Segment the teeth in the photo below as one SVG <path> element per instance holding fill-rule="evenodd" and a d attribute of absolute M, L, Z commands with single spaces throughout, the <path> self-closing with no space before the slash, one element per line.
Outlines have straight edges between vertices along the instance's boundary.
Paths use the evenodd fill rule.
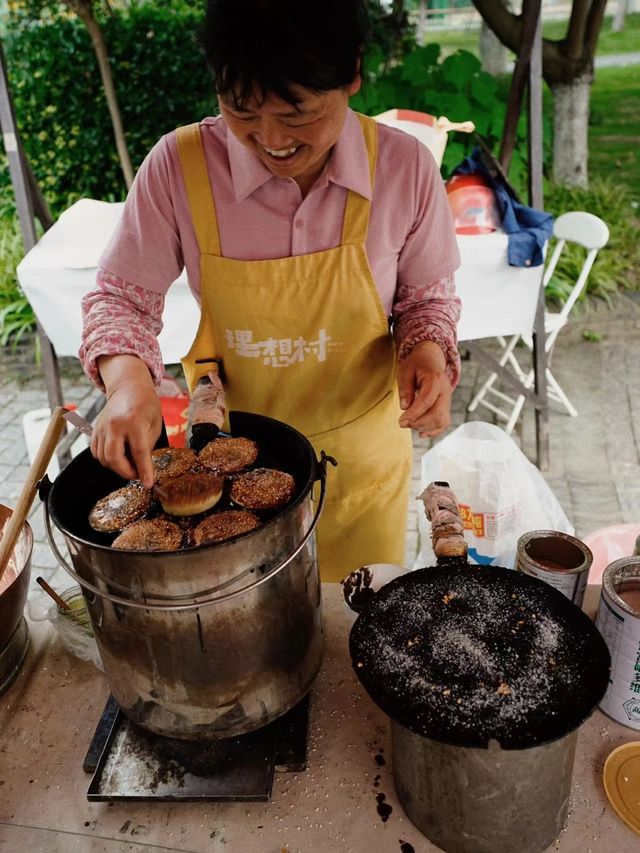
<path fill-rule="evenodd" d="M 297 151 L 297 147 L 286 149 L 275 150 L 269 149 L 265 147 L 265 151 L 272 156 L 279 158 L 285 158 L 292 155 Z"/>

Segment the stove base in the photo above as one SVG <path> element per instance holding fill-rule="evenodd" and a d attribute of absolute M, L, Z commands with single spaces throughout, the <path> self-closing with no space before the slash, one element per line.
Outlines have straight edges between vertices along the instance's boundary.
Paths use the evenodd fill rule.
<path fill-rule="evenodd" d="M 86 796 L 91 801 L 134 800 L 197 801 L 269 801 L 275 772 L 299 771 L 305 769 L 309 705 L 308 695 L 292 710 L 266 727 L 240 737 L 216 742 L 194 742 L 162 737 L 146 731 L 129 721 L 110 696 L 83 765 L 85 770 L 94 774 Z"/>

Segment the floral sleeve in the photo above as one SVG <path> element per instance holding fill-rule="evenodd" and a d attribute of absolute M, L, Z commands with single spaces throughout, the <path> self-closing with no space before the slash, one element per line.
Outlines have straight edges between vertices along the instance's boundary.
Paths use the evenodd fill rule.
<path fill-rule="evenodd" d="M 96 287 L 82 299 L 83 327 L 82 342 L 79 355 L 86 374 L 99 388 L 104 389 L 96 362 L 103 355 L 130 354 L 141 358 L 147 365 L 156 385 L 160 384 L 164 371 L 163 362 L 157 338 L 162 328 L 162 314 L 164 306 L 164 295 L 134 285 L 99 268 Z"/>
<path fill-rule="evenodd" d="M 404 360 L 416 344 L 429 340 L 438 343 L 445 354 L 447 363 L 446 371 L 452 386 L 456 387 L 460 374 L 460 358 L 457 346 L 457 336 L 456 329 L 460 314 L 461 303 L 455 292 L 454 274 L 420 287 L 409 287 L 399 284 L 396 293 L 393 308 L 394 332 L 399 360 Z"/>

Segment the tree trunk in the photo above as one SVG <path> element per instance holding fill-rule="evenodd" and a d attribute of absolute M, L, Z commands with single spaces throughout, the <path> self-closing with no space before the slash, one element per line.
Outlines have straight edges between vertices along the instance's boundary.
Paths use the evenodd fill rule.
<path fill-rule="evenodd" d="M 483 69 L 493 75 L 504 74 L 508 69 L 508 52 L 506 48 L 490 28 L 487 23 L 483 19 L 480 32 L 479 51 Z M 509 9 L 512 4 L 511 0 L 497 0 L 505 7 Z"/>
<path fill-rule="evenodd" d="M 121 115 L 110 65 L 107 48 L 102 31 L 94 16 L 90 0 L 64 0 L 80 18 L 88 30 L 96 57 L 111 119 L 117 151 L 127 191 L 131 186 L 134 175 L 122 124 Z"/>
<path fill-rule="evenodd" d="M 612 32 L 618 32 L 622 31 L 624 27 L 626 14 L 628 10 L 629 0 L 618 0 L 612 24 Z"/>
<path fill-rule="evenodd" d="M 559 83 L 551 85 L 554 98 L 554 128 L 553 167 L 554 181 L 559 184 L 582 187 L 588 186 L 588 132 L 589 102 L 592 77 L 591 73 L 586 73 L 569 83 Z"/>

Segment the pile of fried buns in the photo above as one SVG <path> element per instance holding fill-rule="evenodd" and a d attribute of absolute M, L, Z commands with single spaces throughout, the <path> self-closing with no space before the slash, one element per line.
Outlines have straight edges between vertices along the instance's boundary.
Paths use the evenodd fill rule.
<path fill-rule="evenodd" d="M 100 499 L 89 513 L 89 522 L 92 528 L 103 533 L 118 534 L 111 544 L 116 549 L 148 551 L 166 550 L 170 551 L 222 542 L 260 527 L 265 518 L 291 501 L 296 485 L 293 475 L 273 468 L 255 467 L 260 451 L 257 442 L 243 437 L 216 437 L 198 453 L 188 448 L 164 448 L 153 451 L 154 487 L 146 490 L 139 481 L 133 481 Z"/>

